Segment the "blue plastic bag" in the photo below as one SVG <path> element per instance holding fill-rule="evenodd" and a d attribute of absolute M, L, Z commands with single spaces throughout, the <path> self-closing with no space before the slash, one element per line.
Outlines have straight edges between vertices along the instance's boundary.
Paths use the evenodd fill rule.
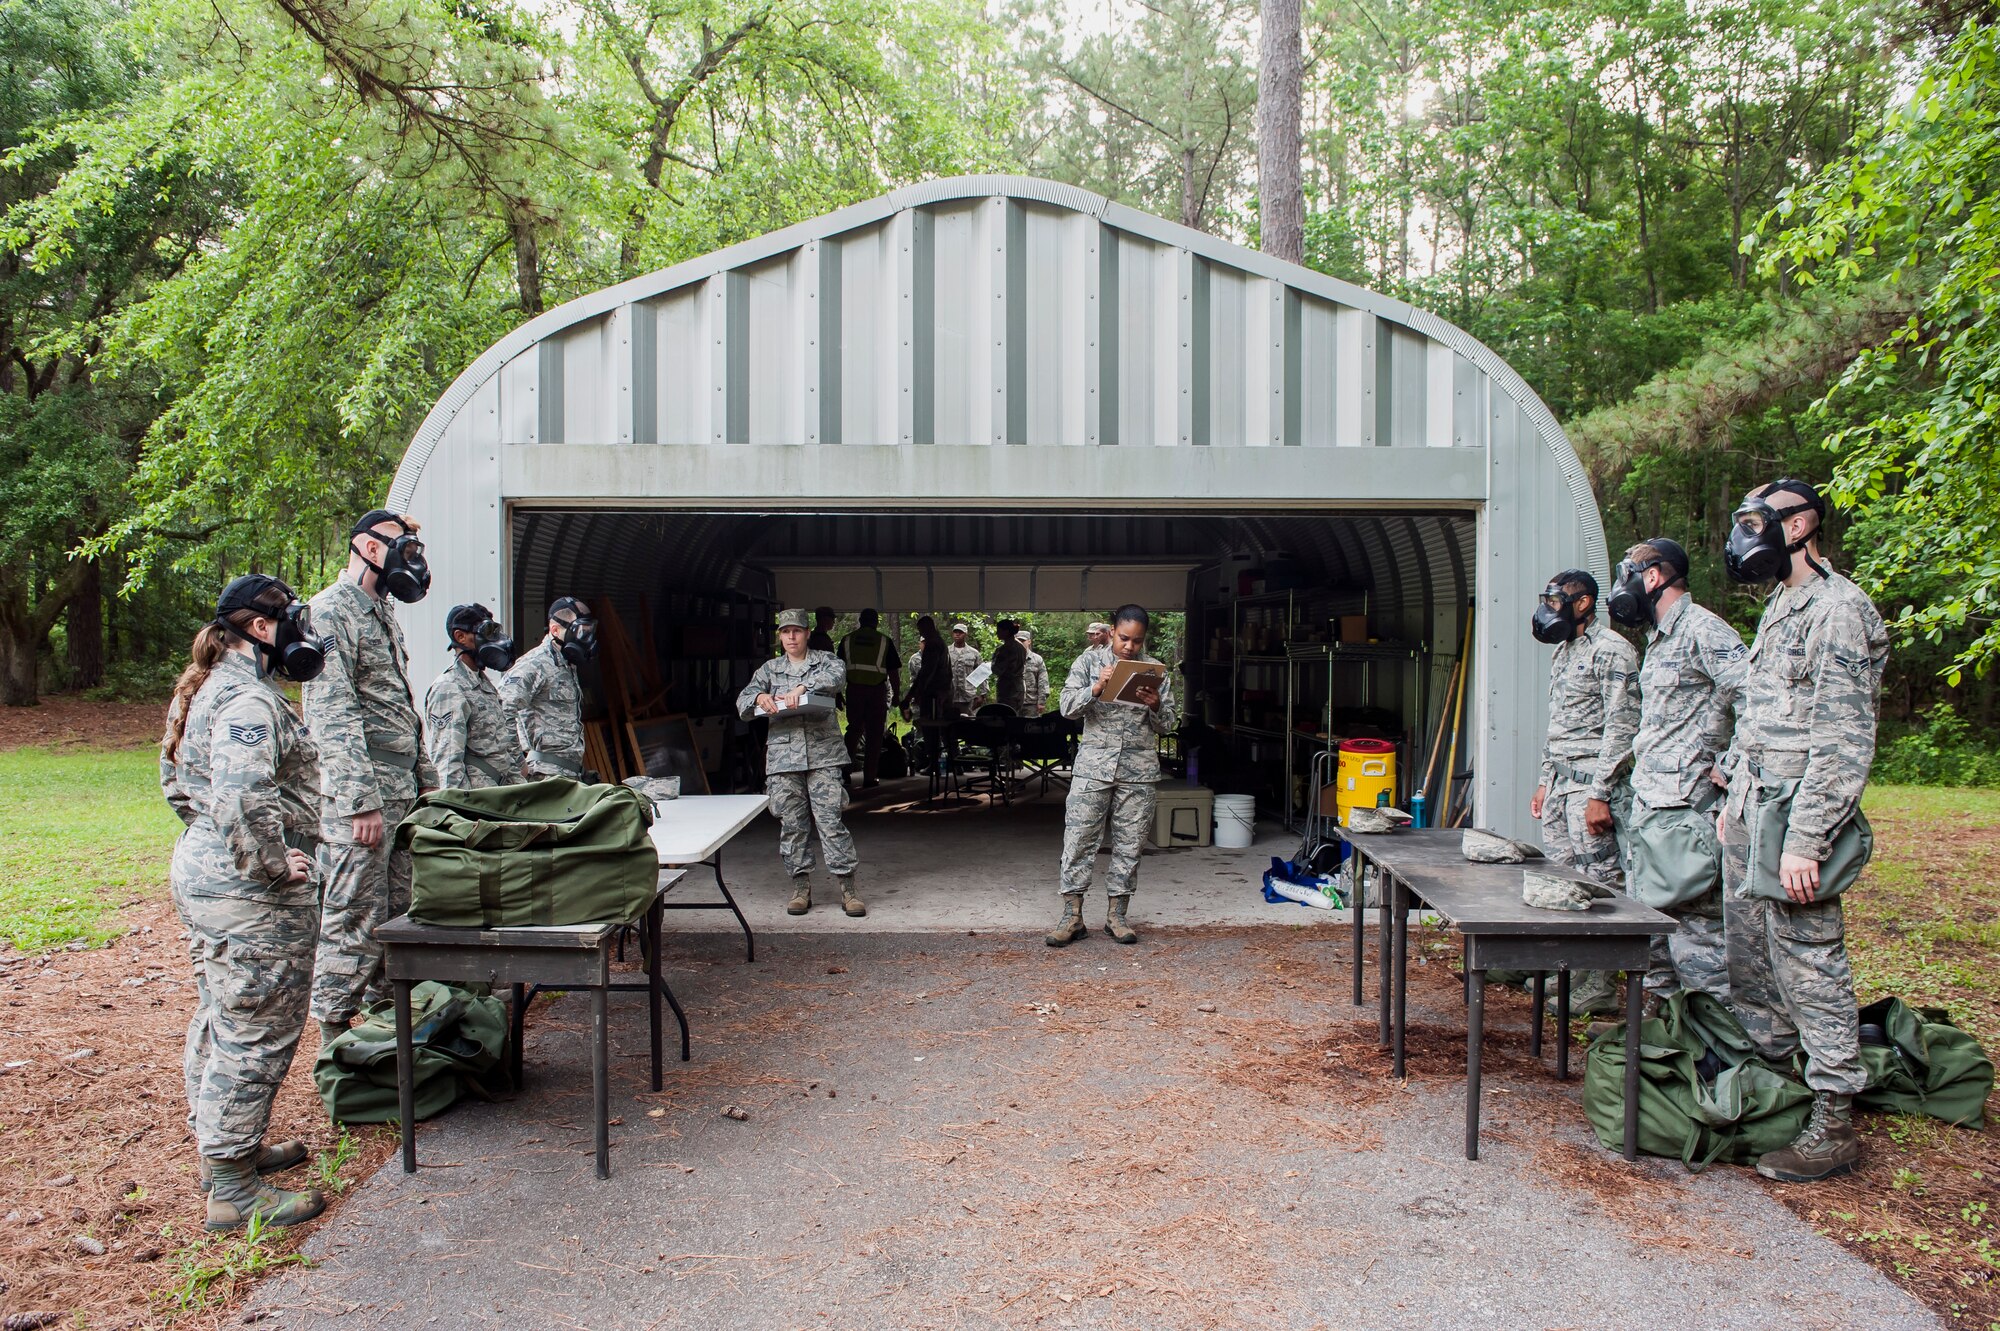
<path fill-rule="evenodd" d="M 1337 887 L 1337 880 L 1332 876 L 1317 874 L 1290 861 L 1272 857 L 1270 869 L 1263 874 L 1262 889 L 1264 899 L 1273 905 L 1280 902 L 1309 907 L 1307 902 L 1300 901 L 1276 891 L 1273 884 L 1280 882 L 1314 891 L 1327 898 L 1332 906 L 1345 907 L 1348 903 Z"/>

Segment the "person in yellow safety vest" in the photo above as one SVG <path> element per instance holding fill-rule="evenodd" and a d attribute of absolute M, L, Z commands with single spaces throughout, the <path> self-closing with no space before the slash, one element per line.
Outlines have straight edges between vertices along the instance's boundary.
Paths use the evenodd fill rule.
<path fill-rule="evenodd" d="M 864 790 L 879 785 L 879 766 L 890 708 L 900 705 L 901 661 L 895 640 L 880 631 L 878 612 L 871 608 L 859 612 L 859 627 L 841 640 L 837 653 L 847 668 L 846 702 L 848 718 L 846 741 L 850 759 L 862 765 Z"/>

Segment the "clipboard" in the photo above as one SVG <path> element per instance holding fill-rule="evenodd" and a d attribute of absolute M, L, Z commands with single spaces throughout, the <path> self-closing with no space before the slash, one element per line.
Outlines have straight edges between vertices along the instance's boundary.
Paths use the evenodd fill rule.
<path fill-rule="evenodd" d="M 1098 701 L 1140 707 L 1149 706 L 1134 696 L 1140 686 L 1150 682 L 1163 695 L 1166 681 L 1166 666 L 1156 662 L 1133 660 L 1119 660 L 1113 662 L 1112 673 L 1100 692 Z"/>

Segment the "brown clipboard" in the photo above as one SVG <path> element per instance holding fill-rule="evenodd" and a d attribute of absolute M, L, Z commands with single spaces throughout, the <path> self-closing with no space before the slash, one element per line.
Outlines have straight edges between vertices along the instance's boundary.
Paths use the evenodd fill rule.
<path fill-rule="evenodd" d="M 1099 701 L 1144 707 L 1149 705 L 1132 696 L 1140 685 L 1150 680 L 1162 695 L 1166 680 L 1166 666 L 1156 662 L 1132 660 L 1118 660 L 1113 663 L 1112 672 L 1099 692 Z"/>

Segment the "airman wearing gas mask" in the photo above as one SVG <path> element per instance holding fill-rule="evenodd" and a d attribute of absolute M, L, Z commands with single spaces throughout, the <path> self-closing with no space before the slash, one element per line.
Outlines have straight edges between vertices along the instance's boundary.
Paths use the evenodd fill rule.
<path fill-rule="evenodd" d="M 521 780 L 522 753 L 514 725 L 488 672 L 505 672 L 514 662 L 514 644 L 486 606 L 474 604 L 453 607 L 446 620 L 452 654 L 450 663 L 431 684 L 425 697 L 425 744 L 443 787 L 469 790 L 512 784 Z"/>
<path fill-rule="evenodd" d="M 597 621 L 586 602 L 566 595 L 550 605 L 547 636 L 512 667 L 500 681 L 499 692 L 512 717 L 529 778 L 566 777 L 583 781 L 588 775 L 584 767 L 585 740 L 582 717 L 582 690 L 577 668 L 594 660 L 598 650 Z"/>

